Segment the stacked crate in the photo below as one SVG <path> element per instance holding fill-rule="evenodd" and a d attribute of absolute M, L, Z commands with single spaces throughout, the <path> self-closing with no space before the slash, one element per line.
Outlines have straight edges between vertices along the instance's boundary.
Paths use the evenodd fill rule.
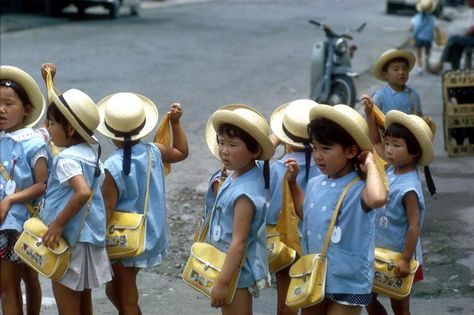
<path fill-rule="evenodd" d="M 444 105 L 443 118 L 445 145 L 445 149 L 449 156 L 457 156 L 474 155 L 474 69 L 447 71 L 443 76 L 443 101 Z"/>

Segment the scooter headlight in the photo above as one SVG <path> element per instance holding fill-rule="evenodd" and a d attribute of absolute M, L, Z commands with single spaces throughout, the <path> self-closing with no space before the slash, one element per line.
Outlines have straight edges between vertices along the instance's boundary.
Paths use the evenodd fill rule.
<path fill-rule="evenodd" d="M 334 43 L 334 49 L 336 54 L 341 55 L 342 55 L 346 53 L 348 49 L 348 45 L 347 41 L 342 38 L 338 38 Z"/>

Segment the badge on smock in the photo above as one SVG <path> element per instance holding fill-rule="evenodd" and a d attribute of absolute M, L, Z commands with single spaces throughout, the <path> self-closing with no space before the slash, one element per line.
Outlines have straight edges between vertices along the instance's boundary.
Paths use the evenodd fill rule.
<path fill-rule="evenodd" d="M 15 191 L 16 187 L 16 183 L 12 180 L 10 180 L 6 183 L 5 188 L 5 194 L 8 195 L 12 195 Z"/>
<path fill-rule="evenodd" d="M 342 235 L 342 230 L 339 226 L 335 226 L 333 230 L 333 232 L 331 238 L 331 242 L 335 244 L 339 243 L 341 239 Z"/>
<path fill-rule="evenodd" d="M 220 240 L 221 232 L 221 228 L 218 224 L 217 227 L 216 225 L 214 229 L 213 227 L 213 232 L 212 234 L 213 240 L 217 242 L 218 241 Z"/>
<path fill-rule="evenodd" d="M 386 216 L 381 216 L 379 219 L 379 224 L 382 228 L 387 229 L 388 225 L 388 220 Z"/>

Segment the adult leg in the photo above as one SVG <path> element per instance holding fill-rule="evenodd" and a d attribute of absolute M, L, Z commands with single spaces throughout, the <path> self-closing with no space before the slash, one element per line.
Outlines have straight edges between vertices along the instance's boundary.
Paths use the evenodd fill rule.
<path fill-rule="evenodd" d="M 18 315 L 22 315 L 23 311 L 22 307 L 21 286 L 20 284 L 23 265 L 19 263 L 6 260 L 0 258 L 0 286 L 2 309 L 5 314 Z"/>
<path fill-rule="evenodd" d="M 388 315 L 383 305 L 378 301 L 377 296 L 379 296 L 375 293 L 372 293 L 371 303 L 365 307 L 368 314 L 371 315 Z"/>
<path fill-rule="evenodd" d="M 296 315 L 298 310 L 299 309 L 290 308 L 285 302 L 287 293 L 291 279 L 289 275 L 290 266 L 276 273 L 277 295 L 277 315 Z"/>
<path fill-rule="evenodd" d="M 409 304 L 409 296 L 407 296 L 407 297 L 401 300 L 394 299 L 392 298 L 390 299 L 391 303 L 392 309 L 395 315 L 410 315 Z"/>
<path fill-rule="evenodd" d="M 234 298 L 231 304 L 226 305 L 221 308 L 222 315 L 252 315 L 252 298 L 247 288 L 238 288 L 235 293 Z"/>
<path fill-rule="evenodd" d="M 328 310 L 327 314 L 330 315 L 360 315 L 362 311 L 362 307 L 360 306 L 351 306 L 347 305 L 339 304 L 335 302 L 330 302 L 328 306 Z"/>
<path fill-rule="evenodd" d="M 138 305 L 138 290 L 136 284 L 136 279 L 139 269 L 134 267 L 127 267 L 120 263 L 116 263 L 112 265 L 114 273 L 113 284 L 113 288 L 115 292 L 116 300 L 118 302 L 119 310 L 119 315 L 137 315 L 142 314 Z"/>
<path fill-rule="evenodd" d="M 451 62 L 453 69 L 458 69 L 459 67 L 461 57 L 465 47 L 474 46 L 474 36 L 452 35 L 454 36 L 450 36 L 443 51 L 441 58 L 441 62 Z"/>
<path fill-rule="evenodd" d="M 26 309 L 28 315 L 39 315 L 41 308 L 42 292 L 37 272 L 31 268 L 25 265 L 23 271 L 22 278 L 25 284 L 26 294 Z"/>
<path fill-rule="evenodd" d="M 56 281 L 52 281 L 52 287 L 58 310 L 58 315 L 82 315 L 81 311 L 82 311 L 81 305 L 82 299 L 82 293 L 84 292 L 79 291 L 75 291 L 68 288 L 60 283 Z"/>

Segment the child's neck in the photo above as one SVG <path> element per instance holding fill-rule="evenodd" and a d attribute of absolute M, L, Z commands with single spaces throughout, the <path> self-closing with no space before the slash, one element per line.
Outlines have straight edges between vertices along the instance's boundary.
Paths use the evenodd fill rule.
<path fill-rule="evenodd" d="M 398 175 L 404 174 L 412 171 L 416 169 L 416 164 L 412 163 L 408 163 L 408 164 L 396 166 L 394 168 L 394 173 Z"/>
<path fill-rule="evenodd" d="M 250 170 L 255 167 L 255 160 L 251 160 L 250 163 L 243 167 L 239 169 L 234 170 L 233 175 L 232 173 L 232 178 L 234 179 L 244 174 Z"/>
<path fill-rule="evenodd" d="M 389 82 L 388 84 L 394 91 L 399 92 L 403 92 L 405 89 L 406 85 L 404 84 L 405 85 L 394 84 Z"/>

